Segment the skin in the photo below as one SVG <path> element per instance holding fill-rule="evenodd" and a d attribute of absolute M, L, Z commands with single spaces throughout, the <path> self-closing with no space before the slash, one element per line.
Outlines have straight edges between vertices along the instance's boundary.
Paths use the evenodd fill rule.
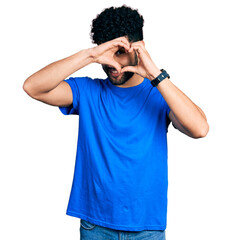
<path fill-rule="evenodd" d="M 110 72 L 110 66 L 105 64 L 103 64 L 102 67 L 112 84 L 123 87 L 126 87 L 131 84 L 134 80 L 136 78 L 135 73 L 131 72 L 122 72 L 118 75 L 120 76 L 112 76 Z M 122 68 L 126 66 L 136 66 L 138 63 L 138 59 L 137 55 L 135 51 L 128 53 L 123 47 L 116 52 L 114 56 L 115 60 L 116 61 L 121 65 L 121 69 Z M 134 76 L 134 77 L 128 84 L 127 82 Z"/>
<path fill-rule="evenodd" d="M 169 106 L 171 110 L 169 114 L 169 118 L 172 122 L 174 127 L 181 131 L 183 133 L 193 138 L 198 138 L 205 137 L 209 130 L 209 126 L 207 122 L 207 118 L 202 110 L 167 78 L 157 85 L 157 88 Z M 160 69 L 156 66 L 147 50 L 146 50 L 144 41 L 140 41 L 129 43 L 127 37 L 122 37 L 124 38 L 119 38 L 126 44 L 125 50 L 127 54 L 123 57 L 125 57 L 125 62 L 122 62 L 122 60 L 114 57 L 115 52 L 112 52 L 111 56 L 111 60 L 114 59 L 111 63 L 111 67 L 113 64 L 120 73 L 118 79 L 110 78 L 111 81 L 119 86 L 125 87 L 134 86 L 142 82 L 145 77 L 151 81 L 155 78 L 161 73 Z M 138 56 L 138 64 L 130 64 L 135 62 L 129 60 L 132 52 Z M 126 72 L 135 73 L 129 80 L 122 74 Z M 133 59 L 135 55 L 132 55 L 132 59 Z M 110 73 L 106 71 L 107 75 Z M 103 51 L 101 55 L 104 55 Z"/>
<path fill-rule="evenodd" d="M 160 69 L 156 66 L 145 47 L 144 41 L 133 42 L 129 42 L 127 37 L 120 37 L 101 44 L 95 47 L 82 50 L 68 57 L 50 64 L 28 77 L 24 83 L 23 88 L 32 98 L 54 106 L 70 106 L 73 102 L 72 91 L 68 83 L 64 81 L 68 76 L 91 63 L 98 63 L 102 65 L 104 71 L 109 75 L 109 67 L 115 68 L 119 74 L 117 78 L 110 76 L 110 81 L 118 87 L 129 87 L 139 85 L 145 78 L 152 80 L 161 73 Z M 166 78 L 156 87 L 163 97 L 170 108 L 169 118 L 172 122 L 174 127 L 183 133 L 193 138 L 201 138 L 206 136 L 209 130 L 207 119 L 203 111 L 194 103 L 178 88 L 167 78 Z M 124 49 L 124 53 L 118 53 L 119 49 Z"/>
<path fill-rule="evenodd" d="M 129 52 L 133 43 L 128 41 L 128 36 L 123 36 L 125 37 L 120 37 L 107 42 L 101 44 L 93 48 L 92 47 L 92 51 L 93 61 L 102 65 L 103 70 L 104 70 L 112 84 L 116 85 L 118 87 L 129 87 L 137 85 L 143 81 L 144 77 L 134 73 L 135 72 L 128 71 L 122 72 L 122 69 L 128 66 L 136 66 L 139 62 L 138 55 L 135 50 Z M 110 74 L 110 68 L 113 68 L 119 72 L 119 76 L 115 77 Z"/>

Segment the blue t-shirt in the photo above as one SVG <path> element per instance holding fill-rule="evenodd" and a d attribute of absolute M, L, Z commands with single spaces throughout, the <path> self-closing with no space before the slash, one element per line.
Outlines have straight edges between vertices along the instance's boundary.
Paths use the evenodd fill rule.
<path fill-rule="evenodd" d="M 144 78 L 143 82 L 136 86 L 124 88 L 113 85 L 108 78 L 103 79 L 84 77 L 71 77 L 65 81 L 71 86 L 73 97 L 73 104 L 66 107 L 58 107 L 64 115 L 75 114 L 79 115 L 79 131 L 74 174 L 70 196 L 66 214 L 75 217 L 83 219 L 97 225 L 113 229 L 129 231 L 156 230 L 166 230 L 167 203 L 168 178 L 167 157 L 167 133 L 170 122 L 168 117 L 170 109 L 166 102 L 157 88 L 152 86 L 149 79 Z"/>

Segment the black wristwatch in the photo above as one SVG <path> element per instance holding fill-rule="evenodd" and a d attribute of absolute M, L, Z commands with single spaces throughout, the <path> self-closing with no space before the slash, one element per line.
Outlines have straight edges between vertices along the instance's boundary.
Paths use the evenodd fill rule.
<path fill-rule="evenodd" d="M 167 77 L 170 78 L 170 75 L 163 69 L 161 69 L 161 72 L 155 79 L 151 80 L 151 84 L 155 87 L 162 81 Z"/>

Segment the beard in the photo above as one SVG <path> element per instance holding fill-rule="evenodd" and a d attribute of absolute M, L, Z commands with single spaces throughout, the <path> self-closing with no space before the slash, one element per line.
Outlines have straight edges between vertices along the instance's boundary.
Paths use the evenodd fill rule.
<path fill-rule="evenodd" d="M 122 73 L 117 77 L 112 77 L 109 70 L 111 69 L 106 65 L 103 65 L 102 67 L 105 72 L 107 75 L 111 83 L 115 85 L 121 85 L 128 81 L 134 74 L 133 72 L 126 72 Z"/>
<path fill-rule="evenodd" d="M 133 72 L 126 72 L 122 73 L 118 76 L 117 77 L 113 77 L 110 73 L 110 67 L 107 65 L 102 65 L 103 70 L 104 70 L 108 77 L 111 83 L 115 85 L 122 85 L 126 82 L 131 78 L 132 78 L 135 73 Z M 129 65 L 134 66 L 136 66 L 138 63 L 138 58 L 137 54 L 134 49 L 134 59 L 131 61 Z"/>

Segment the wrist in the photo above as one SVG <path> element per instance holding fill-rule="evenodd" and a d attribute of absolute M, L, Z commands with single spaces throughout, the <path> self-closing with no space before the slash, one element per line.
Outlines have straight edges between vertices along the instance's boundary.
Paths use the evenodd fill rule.
<path fill-rule="evenodd" d="M 85 54 L 87 59 L 88 59 L 89 63 L 94 63 L 95 61 L 95 56 L 93 52 L 92 48 L 88 48 L 83 50 Z"/>
<path fill-rule="evenodd" d="M 97 50 L 98 45 L 97 47 L 96 45 L 96 47 L 94 47 L 87 49 L 89 53 L 90 57 L 92 61 L 92 62 L 96 63 L 100 63 L 98 62 L 99 54 Z"/>
<path fill-rule="evenodd" d="M 170 78 L 170 75 L 166 72 L 167 71 L 163 69 L 159 70 L 162 72 L 155 78 L 151 81 L 151 84 L 154 86 L 152 87 L 157 87 L 162 81 L 168 78 Z"/>
<path fill-rule="evenodd" d="M 160 69 L 156 67 L 154 67 L 150 73 L 148 77 L 149 80 L 151 81 L 157 77 L 160 73 L 162 73 Z"/>

